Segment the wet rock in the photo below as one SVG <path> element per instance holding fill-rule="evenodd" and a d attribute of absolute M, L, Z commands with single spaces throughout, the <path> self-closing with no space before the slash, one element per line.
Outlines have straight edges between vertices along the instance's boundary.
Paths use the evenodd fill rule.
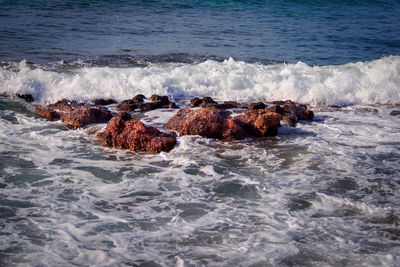
<path fill-rule="evenodd" d="M 193 98 L 190 102 L 190 107 L 200 107 L 204 108 L 209 107 L 215 107 L 219 104 L 210 97 L 203 97 L 202 99 L 195 97 L 197 98 Z"/>
<path fill-rule="evenodd" d="M 54 109 L 43 106 L 36 106 L 35 108 L 35 112 L 40 116 L 45 118 L 49 120 L 59 120 L 61 116 L 59 112 L 55 111 Z"/>
<path fill-rule="evenodd" d="M 103 105 L 103 106 L 107 105 L 116 104 L 117 102 L 113 99 L 96 99 L 93 101 L 94 105 Z"/>
<path fill-rule="evenodd" d="M 34 100 L 33 96 L 30 94 L 17 94 L 17 97 L 23 99 L 27 102 L 33 102 Z"/>
<path fill-rule="evenodd" d="M 267 107 L 266 106 L 263 102 L 256 102 L 258 103 L 253 103 L 249 105 L 248 104 L 248 109 L 251 110 L 263 109 Z"/>
<path fill-rule="evenodd" d="M 270 108 L 268 108 L 270 111 L 278 113 L 283 115 L 282 119 L 286 120 L 291 123 L 293 123 L 293 121 L 297 122 L 297 120 L 305 120 L 312 121 L 314 117 L 314 113 L 310 110 L 308 110 L 306 105 L 298 104 L 290 100 L 285 100 L 287 101 L 274 101 L 269 104 L 274 104 L 274 106 Z M 290 113 L 293 116 L 289 116 Z"/>
<path fill-rule="evenodd" d="M 105 131 L 97 135 L 97 138 L 103 146 L 113 147 L 123 149 L 129 149 L 136 152 L 157 153 L 164 151 L 168 152 L 176 145 L 176 138 L 174 134 L 167 133 L 163 133 L 153 127 L 144 125 L 141 121 L 133 119 L 125 120 L 120 117 L 115 117 L 110 120 Z"/>
<path fill-rule="evenodd" d="M 137 104 L 139 104 L 141 103 L 133 99 L 127 99 L 129 100 L 124 100 L 122 101 L 116 106 L 119 111 L 135 111 L 133 110 L 137 109 Z"/>
<path fill-rule="evenodd" d="M 144 102 L 145 97 L 142 95 L 138 95 L 131 99 L 122 101 L 117 105 L 117 109 L 121 111 L 132 111 L 136 110 L 145 111 L 143 112 L 148 111 L 160 108 L 177 108 L 176 104 L 170 101 L 169 100 L 168 96 L 151 95 L 150 100 L 149 98 L 150 102 Z"/>
<path fill-rule="evenodd" d="M 220 109 L 212 108 L 208 108 L 193 110 L 189 108 L 185 108 L 178 111 L 164 127 L 164 128 L 176 131 L 182 135 L 198 135 L 209 138 L 213 138 L 227 140 L 239 140 L 249 136 L 272 136 L 277 134 L 277 128 L 280 124 L 280 114 L 269 112 L 266 110 L 258 110 L 248 111 L 243 115 L 231 117 L 229 112 Z"/>
<path fill-rule="evenodd" d="M 285 114 L 285 110 L 279 105 L 274 105 L 274 106 L 269 108 L 269 111 L 278 113 L 279 114 Z"/>
<path fill-rule="evenodd" d="M 109 121 L 112 117 L 111 112 L 105 108 L 101 107 L 83 106 L 73 110 L 73 111 L 68 113 L 64 113 L 61 117 L 61 121 L 76 128 L 81 127 L 93 123 L 104 123 Z"/>
<path fill-rule="evenodd" d="M 400 110 L 395 110 L 391 111 L 389 115 L 392 116 L 400 116 Z"/>
<path fill-rule="evenodd" d="M 133 118 L 132 117 L 128 112 L 126 112 L 123 111 L 118 114 L 118 115 L 122 120 L 127 121 Z"/>
<path fill-rule="evenodd" d="M 225 101 L 221 104 L 219 104 L 218 103 L 217 108 L 222 109 L 227 109 L 240 108 L 240 104 L 235 101 Z"/>
<path fill-rule="evenodd" d="M 136 102 L 143 103 L 145 98 L 146 98 L 143 94 L 139 94 L 134 97 L 132 99 L 136 101 Z"/>
<path fill-rule="evenodd" d="M 75 100 L 69 101 L 71 100 L 64 99 L 63 100 L 57 101 L 57 102 L 53 104 L 47 105 L 48 108 L 60 111 L 61 112 L 70 112 L 74 110 L 75 108 L 80 107 L 86 105 L 82 103 L 79 103 Z"/>
<path fill-rule="evenodd" d="M 282 114 L 281 117 L 282 120 L 287 122 L 289 126 L 294 127 L 296 126 L 297 122 L 298 121 L 296 116 L 292 114 Z"/>
<path fill-rule="evenodd" d="M 182 135 L 199 135 L 204 137 L 221 139 L 224 135 L 223 133 L 225 126 L 229 113 L 222 110 L 208 108 L 195 110 L 191 110 L 190 108 L 185 108 L 179 110 L 169 121 L 164 127 L 166 129 L 174 130 L 178 132 Z"/>
<path fill-rule="evenodd" d="M 235 117 L 243 123 L 242 128 L 251 136 L 273 136 L 277 135 L 277 129 L 280 125 L 281 115 L 275 112 L 271 112 L 267 109 L 258 109 L 254 110 L 249 110 L 243 115 Z"/>

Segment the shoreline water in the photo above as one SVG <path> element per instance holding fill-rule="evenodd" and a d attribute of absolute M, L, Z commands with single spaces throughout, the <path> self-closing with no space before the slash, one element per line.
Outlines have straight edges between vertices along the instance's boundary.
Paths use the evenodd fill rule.
<path fill-rule="evenodd" d="M 2 1 L 0 12 L 0 266 L 339 266 L 397 266 L 400 261 L 400 139 L 400 6 L 397 0 L 367 1 L 295 1 L 291 0 L 255 1 L 164 0 L 156 1 L 54 1 Z M 315 114 L 314 121 L 299 121 L 294 128 L 282 123 L 277 136 L 225 141 L 197 136 L 177 136 L 174 148 L 167 153 L 147 154 L 101 146 L 94 133 L 105 127 L 106 123 L 73 129 L 59 121 L 49 121 L 35 114 L 33 105 L 45 105 L 68 99 L 89 104 L 99 98 L 125 100 L 139 94 L 168 96 L 169 100 L 183 107 L 193 98 L 209 96 L 219 102 L 233 100 L 241 103 L 266 102 L 289 99 L 308 106 Z M 168 109 L 158 109 L 146 112 L 132 113 L 138 130 L 143 122 L 160 130 L 175 113 Z M 154 104 L 143 105 L 127 104 L 143 109 Z M 121 114 L 122 126 L 130 118 Z"/>

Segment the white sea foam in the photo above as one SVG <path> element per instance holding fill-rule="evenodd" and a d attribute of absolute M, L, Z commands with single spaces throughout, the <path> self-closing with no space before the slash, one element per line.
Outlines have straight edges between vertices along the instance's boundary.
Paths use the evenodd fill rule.
<path fill-rule="evenodd" d="M 278 64 L 272 65 L 252 64 L 231 59 L 220 62 L 209 60 L 199 64 L 167 64 L 148 67 L 126 68 L 96 67 L 86 67 L 62 72 L 48 71 L 38 68 L 32 69 L 24 61 L 20 63 L 18 72 L 0 69 L 0 91 L 10 94 L 31 93 L 37 101 L 44 103 L 54 102 L 63 98 L 83 100 L 92 100 L 96 98 L 112 98 L 119 100 L 130 98 L 139 93 L 149 96 L 153 94 L 169 95 L 175 99 L 188 98 L 198 96 L 210 96 L 220 100 L 250 101 L 255 100 L 275 100 L 290 99 L 298 102 L 311 104 L 315 106 L 326 105 L 373 104 L 400 104 L 400 56 L 391 56 L 368 62 L 360 62 L 334 66 L 310 66 L 301 62 L 294 64 Z"/>

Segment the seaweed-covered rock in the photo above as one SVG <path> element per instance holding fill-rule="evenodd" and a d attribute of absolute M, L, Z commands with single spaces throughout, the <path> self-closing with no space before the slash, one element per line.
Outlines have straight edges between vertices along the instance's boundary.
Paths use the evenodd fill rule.
<path fill-rule="evenodd" d="M 176 145 L 176 138 L 174 134 L 168 133 L 163 133 L 154 127 L 144 125 L 141 121 L 133 119 L 126 120 L 120 117 L 115 117 L 110 120 L 105 131 L 97 135 L 97 138 L 103 146 L 113 147 L 123 149 L 129 149 L 136 152 L 157 153 L 164 151 L 168 152 Z"/>
<path fill-rule="evenodd" d="M 109 121 L 113 117 L 110 111 L 103 107 L 83 106 L 73 110 L 73 111 L 68 113 L 64 113 L 61 117 L 61 121 L 76 128 L 81 127 L 93 123 L 104 123 Z"/>

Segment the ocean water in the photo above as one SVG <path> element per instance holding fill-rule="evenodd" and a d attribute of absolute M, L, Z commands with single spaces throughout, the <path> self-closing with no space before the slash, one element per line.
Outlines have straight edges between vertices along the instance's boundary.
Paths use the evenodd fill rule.
<path fill-rule="evenodd" d="M 43 1 L 0 1 L 0 266 L 399 266 L 400 256 L 400 1 L 227 1 Z M 31 94 L 38 104 L 52 103 L 64 98 L 89 101 L 99 98 L 128 99 L 140 93 L 166 95 L 183 107 L 193 97 L 210 96 L 217 100 L 254 101 L 290 100 L 309 105 L 316 115 L 313 122 L 301 122 L 294 128 L 283 125 L 276 137 L 226 142 L 194 136 L 178 137 L 178 143 L 172 152 L 149 155 L 102 147 L 96 141 L 93 132 L 104 125 L 96 125 L 74 130 L 59 122 L 48 121 L 34 114 L 34 105 L 17 98 L 16 94 Z M 157 110 L 140 114 L 142 122 L 161 128 L 176 111 L 172 110 Z"/>

